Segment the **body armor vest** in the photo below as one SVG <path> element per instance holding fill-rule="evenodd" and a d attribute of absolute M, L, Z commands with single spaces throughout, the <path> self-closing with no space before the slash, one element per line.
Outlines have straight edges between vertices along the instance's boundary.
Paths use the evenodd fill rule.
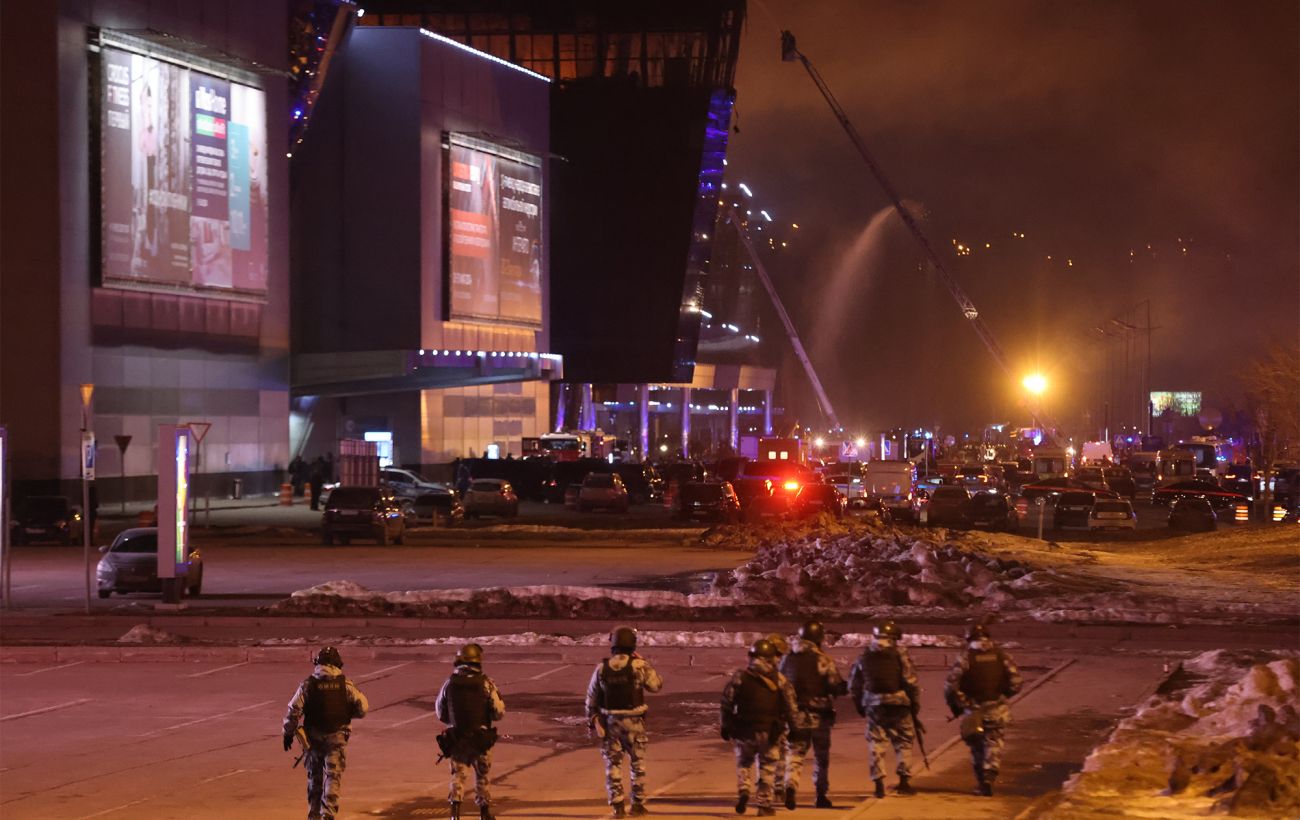
<path fill-rule="evenodd" d="M 1006 673 L 1000 650 L 994 649 L 987 651 L 970 650 L 968 654 L 968 668 L 962 677 L 961 690 L 970 700 L 980 703 L 998 700 L 1004 693 L 1006 682 Z"/>
<path fill-rule="evenodd" d="M 758 730 L 764 730 L 781 719 L 781 696 L 778 685 L 774 682 L 754 672 L 746 670 L 742 674 L 742 680 L 736 693 L 735 714 L 740 721 Z"/>
<path fill-rule="evenodd" d="M 351 715 L 351 707 L 348 700 L 345 677 L 341 675 L 328 678 L 308 678 L 305 696 L 303 724 L 309 733 L 320 735 L 336 732 L 350 725 Z"/>
<path fill-rule="evenodd" d="M 613 669 L 607 658 L 603 664 L 600 680 L 602 694 L 603 708 L 611 710 L 631 710 L 644 705 L 644 694 L 641 687 L 637 684 L 631 660 L 620 669 Z"/>
<path fill-rule="evenodd" d="M 824 676 L 819 672 L 819 659 L 816 653 L 809 651 L 793 653 L 787 656 L 782 663 L 783 671 L 791 681 L 796 693 L 797 699 L 801 706 L 817 698 L 826 698 L 831 694 Z"/>
<path fill-rule="evenodd" d="M 451 722 L 457 728 L 468 730 L 490 725 L 489 699 L 484 676 L 480 671 L 467 674 L 452 674 L 450 681 L 449 701 Z"/>
<path fill-rule="evenodd" d="M 877 649 L 869 649 L 863 653 L 862 660 L 869 691 L 878 694 L 892 693 L 903 689 L 902 664 L 901 656 L 895 647 L 885 647 Z"/>

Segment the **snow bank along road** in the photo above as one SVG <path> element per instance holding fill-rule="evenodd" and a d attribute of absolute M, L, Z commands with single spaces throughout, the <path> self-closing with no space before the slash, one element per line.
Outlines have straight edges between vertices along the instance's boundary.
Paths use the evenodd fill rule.
<path fill-rule="evenodd" d="M 305 778 L 281 749 L 279 723 L 287 700 L 308 669 L 306 646 L 301 661 L 250 662 L 211 655 L 207 660 L 106 662 L 0 663 L 0 812 L 8 818 L 82 818 L 301 817 Z M 923 771 L 917 758 L 919 797 L 868 800 L 863 725 L 844 700 L 841 704 L 831 771 L 832 797 L 843 811 L 780 811 L 785 817 L 1013 817 L 1027 810 L 1033 816 L 1040 797 L 1052 793 L 1133 706 L 1160 683 L 1174 658 L 1192 654 L 1186 644 L 1174 651 L 1151 646 L 1067 639 L 1062 635 L 1011 648 L 1026 675 L 1026 691 L 1015 705 L 1002 786 L 992 800 L 968 794 L 972 783 L 966 751 L 942 712 L 941 687 L 953 649 L 921 646 L 913 650 L 921 676 L 932 771 Z M 495 762 L 498 808 L 505 818 L 591 818 L 605 816 L 599 753 L 582 729 L 582 694 L 600 646 L 488 646 L 486 666 L 502 689 L 509 708 Z M 343 650 L 348 671 L 373 704 L 370 716 L 356 723 L 344 785 L 343 817 L 446 817 L 445 765 L 435 765 L 433 699 L 450 666 L 453 645 Z M 728 671 L 744 661 L 740 648 L 686 647 L 647 649 L 667 680 L 664 694 L 651 698 L 650 808 L 662 818 L 731 817 L 735 791 L 730 750 L 716 735 L 718 696 Z M 1200 638 L 1208 648 L 1229 641 L 1231 629 L 1209 627 Z M 831 650 L 845 671 L 858 649 L 840 646 Z M 800 798 L 807 806 L 812 785 L 806 779 Z M 160 657 L 180 657 L 163 646 Z"/>

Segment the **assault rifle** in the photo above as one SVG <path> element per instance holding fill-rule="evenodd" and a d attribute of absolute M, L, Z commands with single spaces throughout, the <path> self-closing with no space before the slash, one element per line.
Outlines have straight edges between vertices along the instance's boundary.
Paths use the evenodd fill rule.
<path fill-rule="evenodd" d="M 304 759 L 307 753 L 310 751 L 311 745 L 304 727 L 300 726 L 295 730 L 295 736 L 299 743 L 301 751 L 299 755 L 295 759 L 292 768 L 296 768 Z"/>

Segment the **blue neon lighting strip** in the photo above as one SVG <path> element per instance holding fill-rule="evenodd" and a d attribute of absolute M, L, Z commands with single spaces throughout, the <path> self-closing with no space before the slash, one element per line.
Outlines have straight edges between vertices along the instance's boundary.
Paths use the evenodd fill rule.
<path fill-rule="evenodd" d="M 420 28 L 420 33 L 435 40 L 442 42 L 479 57 L 484 58 L 501 65 L 515 70 L 548 83 L 552 82 L 550 78 L 500 58 L 492 54 L 480 51 L 464 44 L 426 29 Z"/>

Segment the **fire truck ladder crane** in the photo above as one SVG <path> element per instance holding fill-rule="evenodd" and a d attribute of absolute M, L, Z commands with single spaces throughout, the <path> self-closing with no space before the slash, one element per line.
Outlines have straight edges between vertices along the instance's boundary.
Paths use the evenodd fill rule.
<path fill-rule="evenodd" d="M 748 253 L 760 280 L 768 294 L 777 313 L 784 326 L 795 353 L 803 367 L 816 395 L 821 411 L 830 424 L 833 431 L 839 432 L 843 429 L 837 415 L 807 354 L 792 321 L 783 304 L 742 222 L 734 207 L 728 207 L 728 215 Z"/>
<path fill-rule="evenodd" d="M 923 251 L 930 264 L 957 303 L 959 308 L 1004 373 L 1009 377 L 1015 378 L 1004 353 L 996 339 L 980 317 L 978 310 L 948 270 L 876 161 L 826 83 L 805 55 L 797 49 L 794 35 L 789 30 L 781 33 L 782 60 L 787 62 L 800 61 L 818 88 L 874 177 L 891 201 L 897 213 Z"/>

